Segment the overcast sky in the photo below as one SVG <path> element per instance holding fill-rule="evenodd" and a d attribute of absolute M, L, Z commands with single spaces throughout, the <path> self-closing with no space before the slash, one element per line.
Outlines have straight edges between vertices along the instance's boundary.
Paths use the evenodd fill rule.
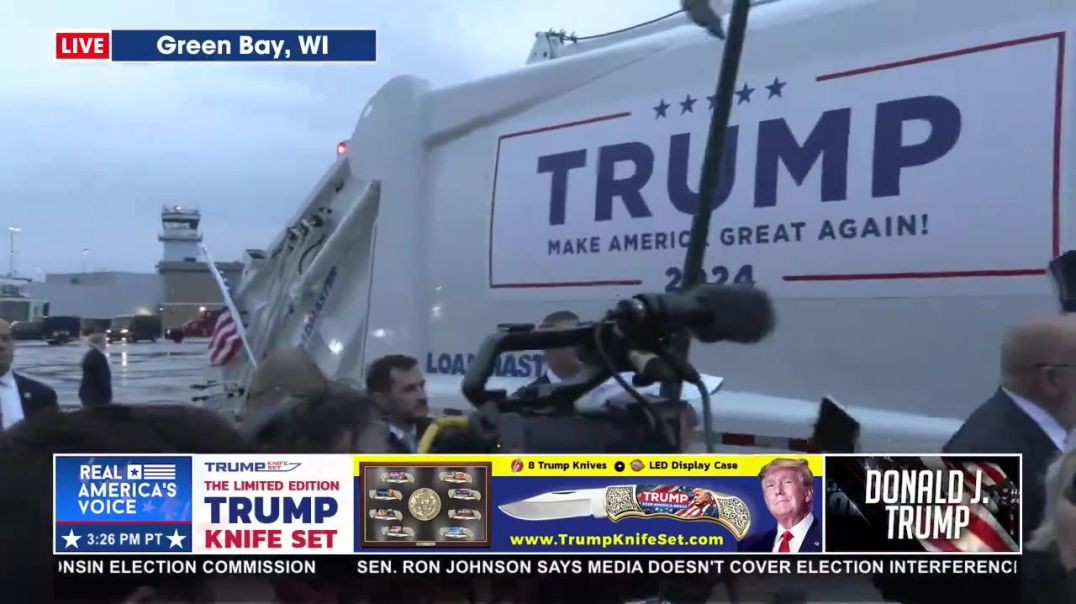
<path fill-rule="evenodd" d="M 196 207 L 202 210 L 205 241 L 217 261 L 237 259 L 245 248 L 266 247 L 334 159 L 336 143 L 350 136 L 364 102 L 384 83 L 398 74 L 416 75 L 439 87 L 523 66 L 538 30 L 556 29 L 588 35 L 617 29 L 678 10 L 679 0 L 309 0 L 305 1 L 201 0 L 165 2 L 51 0 L 8 4 L 0 47 L 0 112 L 5 122 L 0 128 L 0 275 L 9 271 L 8 225 L 20 227 L 15 244 L 17 274 L 39 278 L 42 272 L 80 271 L 85 247 L 89 269 L 152 272 L 161 255 L 159 210 L 164 203 Z M 53 60 L 55 30 L 317 28 L 321 27 L 373 27 L 379 31 L 379 63 L 373 65 L 125 64 L 60 63 Z"/>

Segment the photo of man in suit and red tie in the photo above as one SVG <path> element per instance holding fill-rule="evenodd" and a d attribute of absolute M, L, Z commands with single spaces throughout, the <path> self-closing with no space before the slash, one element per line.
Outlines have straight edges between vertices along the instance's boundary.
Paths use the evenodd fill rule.
<path fill-rule="evenodd" d="M 701 517 L 709 517 L 718 518 L 719 512 L 713 493 L 705 489 L 699 488 L 695 488 L 692 492 L 693 500 L 691 505 L 683 509 L 676 512 L 675 516 L 686 518 Z"/>
<path fill-rule="evenodd" d="M 760 473 L 761 486 L 767 509 L 778 524 L 774 529 L 746 537 L 739 545 L 738 550 L 744 552 L 772 552 L 781 553 L 820 552 L 822 539 L 821 519 L 816 517 L 812 512 L 815 496 L 814 477 L 806 460 L 777 458 L 764 466 Z"/>

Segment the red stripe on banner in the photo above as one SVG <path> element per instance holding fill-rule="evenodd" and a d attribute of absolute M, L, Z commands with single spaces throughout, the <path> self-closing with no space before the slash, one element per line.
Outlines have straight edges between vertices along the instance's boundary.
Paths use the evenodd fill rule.
<path fill-rule="evenodd" d="M 944 461 L 943 463 L 948 469 L 962 472 L 963 484 L 970 490 L 974 490 L 976 486 L 977 475 L 979 468 L 973 461 L 967 464 Z M 990 486 L 992 483 L 989 476 L 984 471 L 983 476 L 983 486 Z"/>
<path fill-rule="evenodd" d="M 191 525 L 191 521 L 175 521 L 153 520 L 141 520 L 134 522 L 124 520 L 122 521 L 56 521 L 55 525 L 88 526 L 98 525 L 103 526 L 120 526 L 136 524 L 141 525 Z"/>
<path fill-rule="evenodd" d="M 938 549 L 944 552 L 949 552 L 953 553 L 962 551 L 952 542 L 948 540 L 940 540 L 928 540 L 929 543 Z"/>
<path fill-rule="evenodd" d="M 1036 42 L 1047 41 L 1053 39 L 1064 40 L 1064 32 L 1057 32 L 992 43 L 901 60 L 838 72 L 823 74 L 816 77 L 816 81 L 820 82 L 861 75 L 869 73 L 926 63 L 945 59 Z"/>
<path fill-rule="evenodd" d="M 961 472 L 964 483 L 974 483 L 975 477 L 971 472 L 960 463 L 954 462 L 948 459 L 943 459 L 942 462 L 946 468 L 953 471 L 957 471 Z"/>
<path fill-rule="evenodd" d="M 966 504 L 972 511 L 971 518 L 967 529 L 984 543 L 991 551 L 1000 552 L 1014 551 L 1006 536 L 998 532 L 1005 530 L 999 525 L 995 526 L 980 516 L 979 513 L 986 514 L 992 518 L 992 513 L 982 504 L 970 505 Z M 950 468 L 961 472 L 965 479 L 975 481 L 975 476 L 961 464 L 947 460 L 944 460 L 945 465 Z M 995 470 L 992 475 L 1000 476 L 1002 483 L 1005 479 L 1005 474 Z M 974 463 L 977 468 L 981 468 L 987 464 Z M 963 501 L 967 501 L 967 492 Z M 992 478 L 991 474 L 986 475 Z"/>
<path fill-rule="evenodd" d="M 989 547 L 991 551 L 998 552 L 1004 552 L 1011 551 L 1008 544 L 997 532 L 995 528 L 976 514 L 972 512 L 970 521 L 966 530 L 969 530 Z M 987 513 L 990 512 L 983 510 Z"/>
<path fill-rule="evenodd" d="M 1003 473 L 999 467 L 991 463 L 976 463 L 994 483 L 999 485 L 1007 481 L 1007 476 Z"/>

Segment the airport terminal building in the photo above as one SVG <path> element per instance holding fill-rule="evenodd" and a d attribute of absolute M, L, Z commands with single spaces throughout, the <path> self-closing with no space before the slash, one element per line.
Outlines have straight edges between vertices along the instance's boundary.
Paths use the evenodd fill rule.
<path fill-rule="evenodd" d="M 53 316 L 72 316 L 93 320 L 104 320 L 127 315 L 160 315 L 164 328 L 177 327 L 199 316 L 202 311 L 218 308 L 223 304 L 223 298 L 211 273 L 201 257 L 200 248 L 202 237 L 198 227 L 202 216 L 198 210 L 169 206 L 162 210 L 161 218 L 163 229 L 158 238 L 163 244 L 163 255 L 154 272 L 143 273 L 108 271 L 46 274 L 43 282 L 9 279 L 0 303 L 0 317 L 13 321 L 38 320 L 41 314 Z M 243 271 L 241 262 L 218 262 L 217 266 L 234 289 Z M 20 298 L 27 300 L 25 304 L 19 302 Z"/>

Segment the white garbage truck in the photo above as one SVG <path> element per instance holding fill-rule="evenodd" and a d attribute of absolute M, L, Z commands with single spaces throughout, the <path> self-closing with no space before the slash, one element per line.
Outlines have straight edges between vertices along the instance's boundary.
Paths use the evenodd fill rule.
<path fill-rule="evenodd" d="M 777 0 L 751 8 L 703 268 L 708 283 L 753 284 L 772 296 L 778 317 L 775 331 L 759 345 L 693 344 L 690 359 L 701 372 L 725 380 L 713 400 L 715 431 L 775 438 L 726 444 L 766 445 L 809 436 L 823 395 L 842 402 L 862 426 L 860 448 L 876 452 L 935 452 L 997 384 L 999 343 L 1004 329 L 1027 314 L 1058 311 L 1047 264 L 1071 245 L 1070 170 L 1073 44 L 1066 44 L 1076 5 L 1050 0 Z M 589 320 L 635 293 L 672 291 L 680 286 L 691 217 L 699 206 L 698 185 L 724 43 L 681 13 L 636 28 L 583 40 L 553 32 L 540 33 L 525 64 L 509 72 L 437 89 L 419 76 L 402 75 L 389 81 L 362 107 L 353 134 L 279 236 L 264 250 L 251 250 L 236 298 L 255 359 L 279 346 L 304 345 L 328 376 L 361 384 L 367 364 L 383 354 L 404 353 L 420 359 L 435 410 L 471 410 L 460 391 L 461 379 L 481 342 L 501 324 L 533 322 L 566 308 Z M 502 354 L 493 382 L 510 390 L 542 374 L 542 353 Z M 222 383 L 234 396 L 251 377 L 251 360 L 241 353 L 224 370 Z"/>

